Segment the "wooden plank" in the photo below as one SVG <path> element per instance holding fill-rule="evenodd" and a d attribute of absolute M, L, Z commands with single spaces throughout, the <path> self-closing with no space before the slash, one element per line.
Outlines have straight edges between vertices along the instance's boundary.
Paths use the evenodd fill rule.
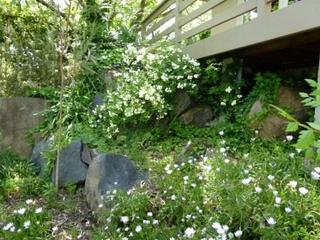
<path fill-rule="evenodd" d="M 320 106 L 319 106 L 315 108 L 315 121 L 318 123 L 320 123 Z M 318 79 L 317 77 L 318 86 L 320 86 L 320 50 L 319 52 L 319 57 L 318 72 Z"/>
<path fill-rule="evenodd" d="M 197 0 L 184 0 L 181 4 L 179 10 L 179 12 L 182 12 L 183 11 L 193 3 Z"/>
<path fill-rule="evenodd" d="M 197 34 L 204 31 L 219 25 L 230 20 L 242 15 L 243 14 L 257 8 L 257 0 L 250 0 L 237 6 L 235 6 L 224 12 L 223 12 L 216 16 L 212 17 L 212 19 L 204 23 L 203 23 L 187 32 L 183 34 L 182 34 L 181 38 L 184 39 L 188 38 Z"/>
<path fill-rule="evenodd" d="M 226 1 L 227 0 L 211 0 L 207 2 L 200 7 L 181 19 L 178 23 L 179 27 L 183 26 L 184 25 L 194 19 L 198 17 L 204 13 L 205 13 L 218 5 Z"/>
<path fill-rule="evenodd" d="M 171 33 L 175 31 L 175 25 L 173 25 L 171 26 L 162 32 L 156 35 L 152 38 L 150 42 L 152 43 L 157 41 L 161 39 L 163 37 L 170 34 Z"/>
<path fill-rule="evenodd" d="M 269 14 L 270 12 L 271 14 L 272 2 L 269 2 L 265 0 L 258 0 L 257 7 L 258 18 L 259 17 Z"/>
<path fill-rule="evenodd" d="M 151 12 L 142 22 L 143 25 L 146 26 L 159 16 L 159 15 L 169 7 L 176 1 L 174 0 L 164 0 L 164 1 L 160 3 L 158 7 Z"/>
<path fill-rule="evenodd" d="M 175 31 L 175 40 L 176 42 L 180 41 L 181 35 L 181 29 L 178 24 L 179 20 L 180 22 L 181 14 L 179 10 L 180 6 L 181 6 L 182 0 L 176 0 L 175 18 L 175 25 L 174 23 Z"/>
<path fill-rule="evenodd" d="M 146 35 L 148 35 L 157 29 L 168 21 L 175 16 L 175 11 L 173 11 L 176 9 L 174 9 L 172 10 L 171 10 L 157 23 L 153 25 L 152 26 L 149 30 L 146 31 Z"/>
<path fill-rule="evenodd" d="M 320 4 L 320 0 L 308 0 L 306 1 L 300 1 L 285 8 L 280 11 L 276 11 L 263 17 L 257 18 L 248 23 L 241 25 L 217 35 L 209 37 L 203 40 L 197 42 L 184 48 L 185 52 L 197 59 L 216 55 L 255 45 L 269 41 L 278 39 L 300 33 L 317 29 L 320 29 L 320 13 L 319 15 Z M 301 13 L 308 13 L 308 17 L 303 14 Z"/>

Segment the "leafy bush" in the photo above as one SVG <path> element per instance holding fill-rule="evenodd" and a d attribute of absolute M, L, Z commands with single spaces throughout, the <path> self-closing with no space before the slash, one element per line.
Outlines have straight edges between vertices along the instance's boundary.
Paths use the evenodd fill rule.
<path fill-rule="evenodd" d="M 172 101 L 175 95 L 177 89 L 183 89 L 189 92 L 194 92 L 196 89 L 195 79 L 199 78 L 199 63 L 186 55 L 183 55 L 181 50 L 167 43 L 163 43 L 159 45 L 139 49 L 130 45 L 123 55 L 123 60 L 126 65 L 118 74 L 112 88 L 107 89 L 105 100 L 105 104 L 101 105 L 94 109 L 93 113 L 93 117 L 90 121 L 91 127 L 98 128 L 104 133 L 106 137 L 110 138 L 119 131 L 119 127 L 140 125 L 154 120 L 158 120 L 162 119 L 169 114 L 172 107 Z"/>
<path fill-rule="evenodd" d="M 301 123 L 288 113 L 286 111 L 275 106 L 273 106 L 282 116 L 286 118 L 290 121 L 287 127 L 286 132 L 296 132 L 300 128 L 304 129 L 299 132 L 299 137 L 297 142 L 295 145 L 296 148 L 305 151 L 305 155 L 307 159 L 314 160 L 312 159 L 320 160 L 320 139 L 319 141 L 320 125 L 317 118 L 313 122 Z M 306 80 L 312 89 L 312 91 L 310 94 L 304 93 L 300 93 L 301 97 L 305 99 L 302 101 L 306 107 L 311 107 L 315 109 L 320 106 L 320 100 L 319 102 L 320 94 L 320 86 L 316 81 L 309 79 Z"/>

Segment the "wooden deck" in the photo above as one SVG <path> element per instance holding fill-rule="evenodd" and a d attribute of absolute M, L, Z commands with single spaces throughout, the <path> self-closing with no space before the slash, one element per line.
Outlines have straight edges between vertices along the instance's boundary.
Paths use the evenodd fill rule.
<path fill-rule="evenodd" d="M 166 0 L 159 5 L 143 22 L 143 29 L 142 34 L 144 38 L 153 42 L 157 41 L 164 37 L 171 39 L 176 42 L 183 45 L 185 52 L 198 59 L 229 53 L 243 49 L 254 49 L 259 50 L 259 46 L 279 40 L 283 43 L 285 38 L 310 40 L 308 36 L 320 39 L 320 0 L 208 0 Z"/>

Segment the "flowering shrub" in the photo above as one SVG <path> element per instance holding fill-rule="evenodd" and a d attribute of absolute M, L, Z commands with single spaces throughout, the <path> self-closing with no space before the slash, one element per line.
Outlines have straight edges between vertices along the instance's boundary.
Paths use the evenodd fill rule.
<path fill-rule="evenodd" d="M 238 79 L 239 67 L 238 63 L 227 64 L 229 65 L 224 66 L 220 63 L 213 60 L 210 60 L 206 62 L 207 66 L 203 70 L 203 71 L 199 88 L 200 96 L 199 95 L 200 101 L 211 104 L 214 106 L 213 110 L 216 116 L 224 115 L 227 114 L 231 116 L 236 112 L 235 106 L 238 106 L 242 101 L 241 86 L 242 88 L 243 83 L 242 79 Z"/>
<path fill-rule="evenodd" d="M 104 133 L 109 137 L 118 132 L 120 127 L 130 123 L 132 125 L 145 123 L 152 119 L 157 120 L 161 119 L 168 115 L 172 107 L 172 100 L 175 95 L 177 89 L 182 89 L 191 92 L 195 91 L 197 86 L 195 81 L 199 76 L 199 63 L 188 56 L 183 54 L 180 49 L 166 43 L 162 43 L 159 45 L 140 49 L 130 45 L 124 54 L 123 59 L 126 67 L 119 72 L 115 80 L 115 85 L 113 89 L 108 89 L 105 98 L 105 104 L 98 106 L 93 112 L 94 118 L 90 120 L 91 127 L 98 127 L 102 128 Z"/>

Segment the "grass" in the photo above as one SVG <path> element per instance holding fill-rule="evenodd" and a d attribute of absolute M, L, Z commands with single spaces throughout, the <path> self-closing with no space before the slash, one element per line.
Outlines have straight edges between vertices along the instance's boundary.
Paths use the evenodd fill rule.
<path fill-rule="evenodd" d="M 149 169 L 149 179 L 128 193 L 119 191 L 105 198 L 113 205 L 111 209 L 94 214 L 87 208 L 82 188 L 70 186 L 56 193 L 53 186 L 34 175 L 33 167 L 25 159 L 21 159 L 7 152 L 1 153 L 1 170 L 0 174 L 1 180 L 0 236 L 6 239 L 77 239 L 165 239 L 319 239 L 320 231 L 319 183 L 310 177 L 311 171 L 317 166 L 317 162 L 305 163 L 301 153 L 297 152 L 288 141 L 263 141 L 242 127 L 224 122 L 216 124 L 206 129 L 199 129 L 174 123 L 165 131 L 154 128 L 128 132 L 108 146 L 101 146 L 101 150 L 128 154 L 140 168 Z M 186 154 L 182 154 L 184 147 L 190 139 L 193 147 Z M 14 231 L 4 230 L 12 221 L 15 227 Z M 296 188 L 290 187 L 292 181 L 298 182 Z M 16 213 L 23 208 L 27 210 L 22 214 Z M 26 204 L 27 199 L 32 199 L 32 204 Z M 43 209 L 40 214 L 35 211 L 39 208 Z M 307 189 L 307 193 L 303 194 L 301 189 Z"/>

